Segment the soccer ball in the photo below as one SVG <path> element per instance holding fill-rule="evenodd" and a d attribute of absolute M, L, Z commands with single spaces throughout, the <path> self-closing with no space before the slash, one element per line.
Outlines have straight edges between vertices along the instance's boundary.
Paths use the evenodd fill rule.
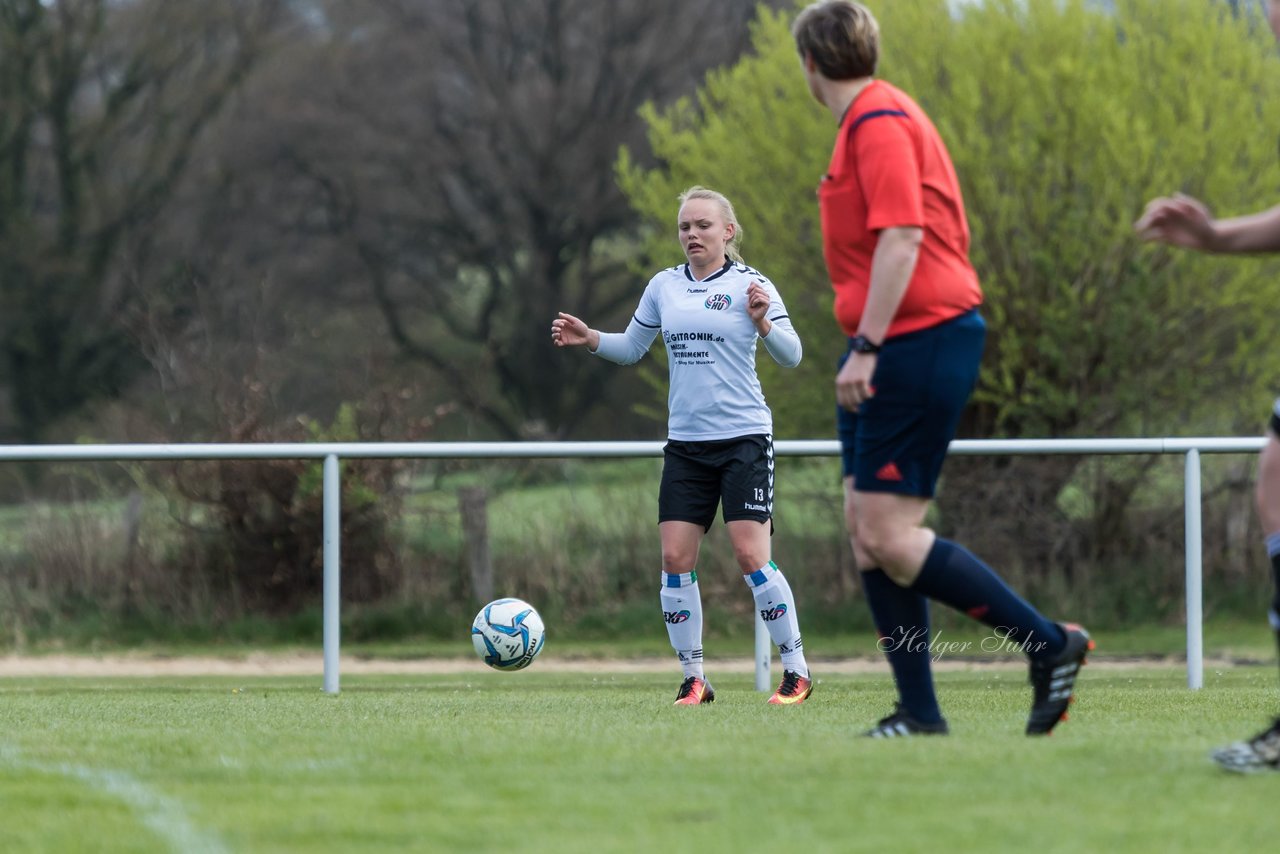
<path fill-rule="evenodd" d="M 473 622 L 471 636 L 477 653 L 488 666 L 505 671 L 519 670 L 528 666 L 541 651 L 544 639 L 544 624 L 536 610 L 526 602 L 515 598 L 502 598 L 483 606 Z"/>

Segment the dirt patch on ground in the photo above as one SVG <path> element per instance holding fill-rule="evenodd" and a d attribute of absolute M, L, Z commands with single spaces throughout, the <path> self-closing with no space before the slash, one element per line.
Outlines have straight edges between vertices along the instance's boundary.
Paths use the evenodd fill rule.
<path fill-rule="evenodd" d="M 203 656 L 162 657 L 150 655 L 0 655 L 0 677 L 73 677 L 286 676 L 323 676 L 323 656 L 318 653 L 261 653 L 225 657 Z M 378 674 L 446 674 L 484 671 L 484 665 L 474 658 L 442 659 L 378 659 L 344 656 L 338 661 L 341 675 Z M 536 670 L 555 672 L 628 673 L 671 672 L 677 665 L 668 658 L 608 659 L 556 657 L 538 660 Z M 811 659 L 811 668 L 818 674 L 890 673 L 885 660 L 877 658 Z M 1019 659 L 941 659 L 935 662 L 935 669 L 944 672 L 964 671 L 989 672 L 1026 670 L 1026 663 Z M 1090 669 L 1128 669 L 1158 666 L 1185 666 L 1185 659 L 1148 657 L 1096 658 L 1089 662 Z M 723 673 L 754 673 L 755 664 L 752 658 L 716 660 L 714 670 Z M 1235 666 L 1244 663 L 1226 659 L 1205 659 L 1205 669 Z M 780 674 L 781 670 L 775 660 L 771 669 Z"/>

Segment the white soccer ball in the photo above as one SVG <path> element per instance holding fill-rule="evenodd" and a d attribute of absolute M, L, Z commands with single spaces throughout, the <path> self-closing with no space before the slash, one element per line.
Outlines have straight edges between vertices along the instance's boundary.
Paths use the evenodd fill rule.
<path fill-rule="evenodd" d="M 527 602 L 514 598 L 502 598 L 489 603 L 482 608 L 473 622 L 471 636 L 477 653 L 487 665 L 499 670 L 512 671 L 526 668 L 541 651 L 544 644 L 544 624 L 538 612 Z"/>

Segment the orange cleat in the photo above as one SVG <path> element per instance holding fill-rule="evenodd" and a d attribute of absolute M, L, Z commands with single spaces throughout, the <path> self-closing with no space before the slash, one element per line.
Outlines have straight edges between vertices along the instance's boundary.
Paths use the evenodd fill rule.
<path fill-rule="evenodd" d="M 687 705 L 691 706 L 714 702 L 715 694 L 709 683 L 703 678 L 692 676 L 685 678 L 678 691 L 677 698 L 674 705 Z"/>
<path fill-rule="evenodd" d="M 767 702 L 776 705 L 789 705 L 803 703 L 813 691 L 813 682 L 811 677 L 800 676 L 797 672 L 785 670 L 782 681 L 779 687 Z"/>

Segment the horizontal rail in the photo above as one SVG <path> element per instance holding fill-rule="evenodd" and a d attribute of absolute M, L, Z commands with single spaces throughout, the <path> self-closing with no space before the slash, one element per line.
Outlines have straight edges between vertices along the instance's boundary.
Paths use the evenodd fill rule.
<path fill-rule="evenodd" d="M 368 442 L 346 443 L 225 443 L 22 445 L 0 446 L 0 461 L 108 461 L 252 459 L 323 459 L 329 456 L 351 459 L 462 459 L 659 457 L 665 443 L 661 441 L 621 441 L 613 442 Z M 1264 438 L 1183 437 L 1179 438 L 1010 439 L 956 440 L 948 447 L 951 455 L 1141 454 L 1187 453 L 1193 449 L 1202 453 L 1229 453 L 1256 452 L 1264 446 Z M 838 456 L 841 448 L 837 440 L 776 440 L 773 447 L 778 456 Z"/>

